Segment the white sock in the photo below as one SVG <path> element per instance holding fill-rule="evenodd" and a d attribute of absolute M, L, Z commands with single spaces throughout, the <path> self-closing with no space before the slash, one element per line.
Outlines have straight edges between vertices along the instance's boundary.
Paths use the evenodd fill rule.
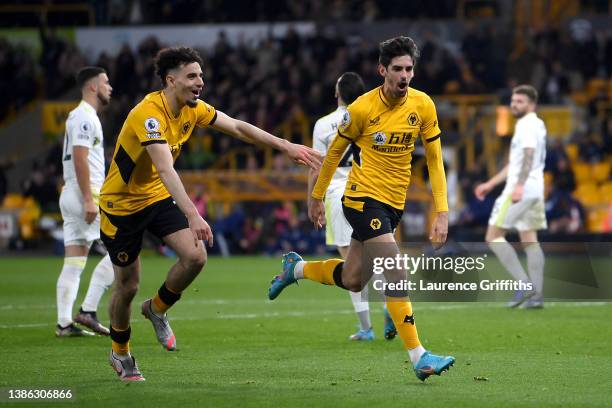
<path fill-rule="evenodd" d="M 544 254 L 539 243 L 535 242 L 530 244 L 525 247 L 525 251 L 527 256 L 527 264 L 530 278 L 533 283 L 537 295 L 542 296 L 543 291 L 544 271 L 545 259 Z"/>
<path fill-rule="evenodd" d="M 294 276 L 296 280 L 299 279 L 303 279 L 304 277 L 303 271 L 306 261 L 299 261 L 294 268 Z"/>
<path fill-rule="evenodd" d="M 416 348 L 408 350 L 409 356 L 413 366 L 417 366 L 416 365 L 421 357 L 426 351 L 422 345 L 420 345 L 416 347 Z"/>
<path fill-rule="evenodd" d="M 360 328 L 363 330 L 367 330 L 372 327 L 369 310 L 369 304 L 367 299 L 368 291 L 367 286 L 360 292 L 353 292 L 349 291 L 349 293 L 354 309 L 358 316 L 360 321 Z"/>
<path fill-rule="evenodd" d="M 68 257 L 64 258 L 64 264 L 56 285 L 56 296 L 58 319 L 58 324 L 63 327 L 72 323 L 72 308 L 78 292 L 80 277 L 86 263 L 87 257 L 79 256 L 81 257 Z"/>
<path fill-rule="evenodd" d="M 505 238 L 501 237 L 489 242 L 489 247 L 495 254 L 504 268 L 505 268 L 516 281 L 530 282 L 530 281 L 521 264 L 516 252 L 510 243 L 507 242 Z"/>
<path fill-rule="evenodd" d="M 95 312 L 104 293 L 112 284 L 114 280 L 114 274 L 113 267 L 108 254 L 101 259 L 101 260 L 94 269 L 86 296 L 81 307 L 83 311 L 91 312 Z"/>

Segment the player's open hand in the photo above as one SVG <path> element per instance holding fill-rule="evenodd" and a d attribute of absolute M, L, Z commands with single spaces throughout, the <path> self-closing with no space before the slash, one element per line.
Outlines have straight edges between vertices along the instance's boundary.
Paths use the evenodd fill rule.
<path fill-rule="evenodd" d="M 434 249 L 438 249 L 442 247 L 446 241 L 448 233 L 448 212 L 440 212 L 436 214 L 433 222 L 429 239 L 431 242 Z"/>
<path fill-rule="evenodd" d="M 292 143 L 288 143 L 286 151 L 287 155 L 296 163 L 307 166 L 316 171 L 320 169 L 323 159 L 323 157 L 321 153 L 309 147 L 297 144 Z"/>
<path fill-rule="evenodd" d="M 208 242 L 208 246 L 211 247 L 213 246 L 213 236 L 212 231 L 208 223 L 201 217 L 201 216 L 198 215 L 188 218 L 189 227 L 193 235 L 196 246 L 198 241 L 202 240 Z"/>
<path fill-rule="evenodd" d="M 87 224 L 91 224 L 96 218 L 98 214 L 99 210 L 98 207 L 94 201 L 93 200 L 91 201 L 85 201 L 84 204 L 84 219 Z"/>
<path fill-rule="evenodd" d="M 325 209 L 324 204 L 322 200 L 311 198 L 308 203 L 308 212 L 310 220 L 312 221 L 316 229 L 322 228 L 325 223 Z"/>
<path fill-rule="evenodd" d="M 478 184 L 474 190 L 474 192 L 475 196 L 478 200 L 483 201 L 488 193 L 492 190 L 492 187 L 487 183 L 480 183 L 482 184 Z"/>

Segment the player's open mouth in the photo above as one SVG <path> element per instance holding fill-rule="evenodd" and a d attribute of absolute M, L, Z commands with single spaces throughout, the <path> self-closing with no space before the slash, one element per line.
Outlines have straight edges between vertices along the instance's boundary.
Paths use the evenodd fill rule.
<path fill-rule="evenodd" d="M 406 89 L 407 85 L 407 83 L 403 82 L 402 82 L 398 84 L 398 87 L 402 90 Z"/>
<path fill-rule="evenodd" d="M 195 98 L 199 97 L 200 92 L 198 91 L 192 91 L 192 95 L 193 94 Z"/>

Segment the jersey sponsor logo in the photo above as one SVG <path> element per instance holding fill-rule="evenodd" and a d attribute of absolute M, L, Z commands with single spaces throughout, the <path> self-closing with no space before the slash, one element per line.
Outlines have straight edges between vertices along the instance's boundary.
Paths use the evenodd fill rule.
<path fill-rule="evenodd" d="M 156 118 L 152 117 L 146 119 L 144 123 L 145 129 L 149 133 L 158 131 L 160 127 L 160 123 L 159 122 Z"/>
<path fill-rule="evenodd" d="M 383 145 L 386 143 L 387 139 L 387 138 L 384 132 L 376 132 L 373 136 L 373 141 L 375 145 Z"/>
<path fill-rule="evenodd" d="M 380 142 L 375 139 L 372 148 L 373 150 L 384 153 L 395 153 L 409 151 L 414 148 L 414 144 L 412 138 L 412 133 L 408 132 L 391 132 L 388 138 L 383 132 L 379 132 L 374 135 L 376 137 L 379 133 L 384 135 L 385 140 Z"/>
<path fill-rule="evenodd" d="M 412 126 L 416 126 L 419 122 L 420 121 L 418 116 L 416 112 L 412 112 L 408 115 L 407 119 L 408 123 Z"/>
<path fill-rule="evenodd" d="M 382 225 L 381 221 L 377 218 L 373 218 L 370 223 L 370 227 L 374 230 L 378 230 L 380 229 Z"/>
<path fill-rule="evenodd" d="M 343 115 L 342 119 L 341 119 L 339 127 L 341 131 L 345 131 L 348 128 L 351 123 L 351 117 L 349 111 L 347 110 Z"/>
<path fill-rule="evenodd" d="M 186 134 L 191 127 L 191 123 L 189 122 L 188 122 L 182 125 L 182 133 L 185 134 Z"/>
<path fill-rule="evenodd" d="M 96 136 L 94 137 L 93 146 L 96 146 L 101 143 L 99 142 L 101 141 L 99 137 Z"/>

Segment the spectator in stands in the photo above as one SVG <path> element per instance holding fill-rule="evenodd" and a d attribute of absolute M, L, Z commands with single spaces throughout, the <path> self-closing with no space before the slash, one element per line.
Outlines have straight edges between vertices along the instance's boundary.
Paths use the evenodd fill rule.
<path fill-rule="evenodd" d="M 49 98 L 57 97 L 61 92 L 63 84 L 59 63 L 66 46 L 65 42 L 58 37 L 54 28 L 50 29 L 46 27 L 46 22 L 42 20 L 39 30 L 42 46 L 42 51 L 40 57 L 40 64 L 44 72 L 45 95 Z"/>
<path fill-rule="evenodd" d="M 8 161 L 0 161 L 0 204 L 1 206 L 4 199 L 4 198 L 8 192 L 8 180 L 6 176 L 6 171 L 12 167 L 12 163 Z"/>
<path fill-rule="evenodd" d="M 582 161 L 589 163 L 596 163 L 604 160 L 602 155 L 604 148 L 602 145 L 601 140 L 598 134 L 594 132 L 590 132 L 587 137 L 581 140 L 579 144 L 579 156 Z"/>
<path fill-rule="evenodd" d="M 39 164 L 35 164 L 31 177 L 24 182 L 23 191 L 23 195 L 27 197 L 33 197 L 40 207 L 43 213 L 48 212 L 59 212 L 58 202 L 59 198 L 57 182 L 55 178 L 44 169 L 40 168 Z"/>
<path fill-rule="evenodd" d="M 553 171 L 553 176 L 554 190 L 570 194 L 575 190 L 576 186 L 574 174 L 572 170 L 566 157 L 561 157 L 557 160 L 556 167 Z"/>
<path fill-rule="evenodd" d="M 559 233 L 576 233 L 583 229 L 584 225 L 585 213 L 584 209 L 580 203 L 569 194 L 565 194 L 561 193 L 551 194 L 547 200 L 545 205 L 546 211 L 546 216 L 548 223 L 548 232 L 552 234 Z"/>

